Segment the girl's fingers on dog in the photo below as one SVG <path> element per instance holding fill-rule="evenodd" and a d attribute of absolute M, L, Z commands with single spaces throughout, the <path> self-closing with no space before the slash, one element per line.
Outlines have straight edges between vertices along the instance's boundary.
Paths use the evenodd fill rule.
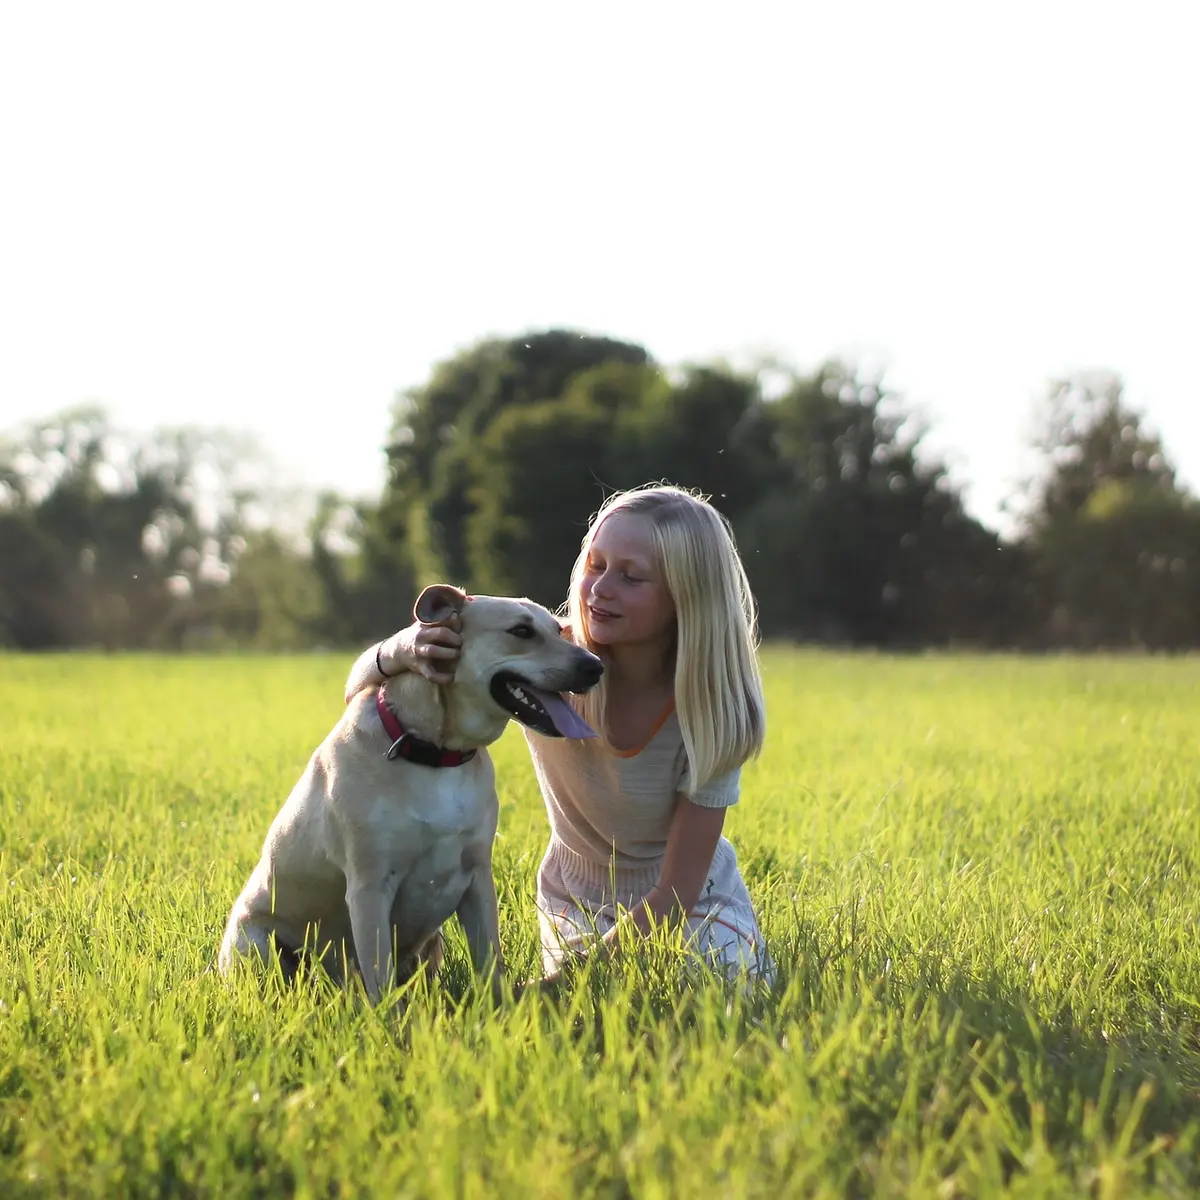
<path fill-rule="evenodd" d="M 459 648 L 431 643 L 418 647 L 417 653 L 419 671 L 429 680 L 436 683 L 451 683 L 454 679 L 455 669 L 460 653 Z"/>
<path fill-rule="evenodd" d="M 419 631 L 415 640 L 417 645 L 424 648 L 441 647 L 449 647 L 456 651 L 461 645 L 461 637 L 459 633 L 447 627 L 426 627 Z"/>

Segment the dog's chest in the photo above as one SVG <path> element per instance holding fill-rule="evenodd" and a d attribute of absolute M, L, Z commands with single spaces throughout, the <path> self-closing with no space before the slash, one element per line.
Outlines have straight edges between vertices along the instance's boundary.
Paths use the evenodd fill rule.
<path fill-rule="evenodd" d="M 376 796 L 362 824 L 360 836 L 388 854 L 404 857 L 419 854 L 443 841 L 468 842 L 493 834 L 497 804 L 493 790 L 475 786 L 470 775 L 454 767 L 434 772 L 432 784 L 424 788 L 410 786 L 397 791 L 386 790 Z"/>
<path fill-rule="evenodd" d="M 358 833 L 361 854 L 373 860 L 373 873 L 398 885 L 390 916 L 401 946 L 422 940 L 455 913 L 477 870 L 488 870 L 497 817 L 497 805 L 494 790 L 475 786 L 465 772 L 461 775 L 435 776 L 436 785 L 417 795 L 407 796 L 402 804 L 394 794 L 381 798 Z"/>
<path fill-rule="evenodd" d="M 400 882 L 391 910 L 391 919 L 400 949 L 420 943 L 456 913 L 478 869 L 487 869 L 486 847 L 443 837 L 423 856 L 411 866 Z"/>

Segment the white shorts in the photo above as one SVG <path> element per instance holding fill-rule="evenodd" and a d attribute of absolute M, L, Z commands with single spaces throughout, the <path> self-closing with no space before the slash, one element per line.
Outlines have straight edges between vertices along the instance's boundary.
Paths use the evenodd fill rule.
<path fill-rule="evenodd" d="M 661 859 L 639 867 L 614 870 L 611 864 L 598 864 L 580 857 L 553 836 L 537 874 L 537 899 L 544 971 L 550 973 L 570 954 L 585 952 L 590 941 L 614 927 L 620 910 L 634 907 L 659 882 Z M 745 884 L 738 870 L 736 852 L 727 838 L 720 838 L 701 897 L 686 919 L 686 935 L 689 946 L 708 964 L 729 977 L 744 973 L 768 982 L 774 974 Z"/>

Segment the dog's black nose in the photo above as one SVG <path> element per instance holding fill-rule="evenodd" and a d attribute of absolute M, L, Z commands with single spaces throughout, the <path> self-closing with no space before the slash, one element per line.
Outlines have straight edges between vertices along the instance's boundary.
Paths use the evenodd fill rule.
<path fill-rule="evenodd" d="M 576 677 L 578 685 L 577 691 L 585 691 L 594 686 L 599 682 L 604 672 L 603 662 L 596 656 L 586 652 L 586 656 L 579 663 L 576 670 Z"/>

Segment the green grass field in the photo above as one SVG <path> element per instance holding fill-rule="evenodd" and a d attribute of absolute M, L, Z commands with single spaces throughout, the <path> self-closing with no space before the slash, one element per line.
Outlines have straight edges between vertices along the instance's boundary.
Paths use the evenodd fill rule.
<path fill-rule="evenodd" d="M 253 864 L 269 821 L 338 711 L 348 657 L 221 659 L 0 657 L 0 1195 L 189 1195 L 653 1197 L 1192 1195 L 1200 1184 L 1200 661 L 841 656 L 774 650 L 765 656 L 771 734 L 727 824 L 781 971 L 776 992 L 745 996 L 704 978 L 685 988 L 669 944 L 616 971 L 587 974 L 560 1004 L 531 994 L 492 1012 L 473 988 L 455 927 L 444 977 L 372 1011 L 353 991 L 225 981 L 209 971 L 230 903 Z M 518 978 L 538 968 L 533 882 L 547 830 L 523 742 L 512 729 L 495 749 L 502 807 L 496 863 L 506 957 Z"/>

